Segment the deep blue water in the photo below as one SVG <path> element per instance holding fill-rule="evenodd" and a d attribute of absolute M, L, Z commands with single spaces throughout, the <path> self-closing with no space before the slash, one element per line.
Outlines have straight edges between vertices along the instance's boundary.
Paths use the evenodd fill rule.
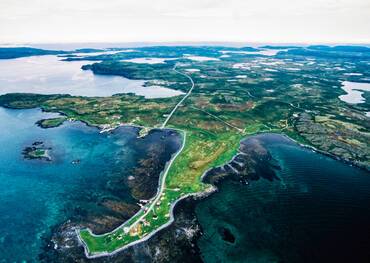
<path fill-rule="evenodd" d="M 87 213 L 96 213 L 102 208 L 98 206 L 101 200 L 123 201 L 127 203 L 135 203 L 127 186 L 118 182 L 123 182 L 122 178 L 128 177 L 132 168 L 136 167 L 138 161 L 145 153 L 145 149 L 155 143 L 166 144 L 161 132 L 155 132 L 144 139 L 137 139 L 138 128 L 120 128 L 113 133 L 100 134 L 97 129 L 78 122 L 67 122 L 60 127 L 49 129 L 43 129 L 36 126 L 35 122 L 40 119 L 56 115 L 44 113 L 37 109 L 27 110 L 13 110 L 0 108 L 0 257 L 0 262 L 19 262 L 23 261 L 32 262 L 37 261 L 38 255 L 41 251 L 42 239 L 49 236 L 52 227 L 65 221 L 82 209 Z M 27 160 L 23 158 L 22 151 L 26 146 L 30 146 L 34 141 L 43 141 L 48 147 L 52 147 L 51 154 L 53 161 Z M 74 159 L 81 159 L 80 164 L 71 164 Z"/>
<path fill-rule="evenodd" d="M 219 191 L 197 205 L 196 213 L 204 232 L 198 243 L 205 262 L 370 262 L 370 173 L 353 167 L 303 148 L 278 135 L 262 135 L 256 137 L 263 147 L 269 151 L 282 169 L 275 171 L 279 179 L 271 181 L 261 178 L 255 181 L 250 180 L 248 185 L 240 183 L 236 180 L 226 180 L 219 185 Z M 225 230 L 236 239 L 225 238 Z"/>

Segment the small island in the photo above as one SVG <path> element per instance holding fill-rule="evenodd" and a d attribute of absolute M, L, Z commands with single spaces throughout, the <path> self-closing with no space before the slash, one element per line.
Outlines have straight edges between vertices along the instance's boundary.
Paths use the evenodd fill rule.
<path fill-rule="evenodd" d="M 37 141 L 33 143 L 32 146 L 25 147 L 22 153 L 25 159 L 32 160 L 37 159 L 39 160 L 50 161 L 52 160 L 50 154 L 49 155 L 51 148 L 49 147 L 45 147 L 44 143 L 39 141 Z"/>
<path fill-rule="evenodd" d="M 63 124 L 63 123 L 66 119 L 66 117 L 58 117 L 56 118 L 42 119 L 36 122 L 36 126 L 37 125 L 40 127 L 45 129 L 50 128 L 54 128 L 59 126 Z"/>

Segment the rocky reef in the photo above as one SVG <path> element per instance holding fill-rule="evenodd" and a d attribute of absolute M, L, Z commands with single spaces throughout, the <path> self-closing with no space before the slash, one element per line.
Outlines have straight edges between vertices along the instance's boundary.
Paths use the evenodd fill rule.
<path fill-rule="evenodd" d="M 25 159 L 31 160 L 38 159 L 38 160 L 51 161 L 52 159 L 50 155 L 50 151 L 53 149 L 50 147 L 46 147 L 43 142 L 37 141 L 36 141 L 30 146 L 25 147 L 22 152 L 23 155 Z"/>

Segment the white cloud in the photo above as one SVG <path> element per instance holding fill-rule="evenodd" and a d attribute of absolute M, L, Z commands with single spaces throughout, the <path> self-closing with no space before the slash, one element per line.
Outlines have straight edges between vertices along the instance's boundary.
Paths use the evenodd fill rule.
<path fill-rule="evenodd" d="M 166 41 L 228 41 L 261 42 L 370 42 L 370 0 L 314 0 L 306 1 L 298 0 L 294 1 L 288 0 L 200 0 L 112 0 L 106 1 L 94 0 L 0 0 L 0 42 L 85 42 Z"/>

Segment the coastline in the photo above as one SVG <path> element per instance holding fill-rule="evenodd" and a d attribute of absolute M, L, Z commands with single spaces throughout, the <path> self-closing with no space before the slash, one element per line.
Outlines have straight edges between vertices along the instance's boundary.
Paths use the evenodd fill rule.
<path fill-rule="evenodd" d="M 247 136 L 243 139 L 241 141 L 246 139 L 247 137 L 256 136 L 254 135 L 269 134 L 267 133 L 281 135 L 293 142 L 304 148 L 312 150 L 316 152 L 317 153 L 324 155 L 333 159 L 344 163 L 351 166 L 370 172 L 370 166 L 362 165 L 358 163 L 342 158 L 341 157 L 317 148 L 314 146 L 308 144 L 302 143 L 295 139 L 291 137 L 287 134 L 283 132 L 280 133 L 275 131 L 259 131 L 261 132 L 256 132 L 252 134 L 247 134 Z"/>
<path fill-rule="evenodd" d="M 301 143 L 284 133 L 275 133 L 285 137 L 295 143 L 304 148 L 309 149 L 319 154 L 320 154 L 324 155 L 333 159 L 341 162 L 347 165 L 351 166 L 370 172 L 370 166 L 362 165 L 349 160 L 347 160 L 338 156 L 325 151 L 319 149 L 311 145 Z"/>
<path fill-rule="evenodd" d="M 101 253 L 97 255 L 90 255 L 86 245 L 78 233 L 79 229 L 75 229 L 78 239 L 79 243 L 84 247 L 85 256 L 88 258 L 96 258 L 104 256 L 108 256 L 113 255 L 126 249 L 137 244 L 147 241 L 157 233 L 172 224 L 174 220 L 174 209 L 178 203 L 182 200 L 186 199 L 187 197 L 204 198 L 208 196 L 217 190 L 216 186 L 212 185 L 212 187 L 207 191 L 189 194 L 183 196 L 178 199 L 171 205 L 170 212 L 170 217 L 169 221 L 141 239 L 140 239 L 109 253 Z M 310 145 L 305 144 L 301 143 L 284 133 L 272 132 L 258 132 L 260 133 L 249 134 L 239 141 L 239 146 L 242 141 L 247 139 L 253 136 L 261 134 L 276 134 L 282 136 L 295 143 L 301 147 L 309 149 L 317 153 L 325 155 L 329 157 L 343 162 L 349 165 L 364 169 L 368 171 L 368 169 L 334 155 L 318 149 Z M 209 168 L 204 172 L 200 178 L 203 181 L 209 171 L 215 168 L 224 166 L 230 163 L 240 153 L 236 153 L 227 163 L 214 167 Z M 144 128 L 146 127 L 130 124 L 123 124 L 111 129 L 114 130 L 119 127 L 123 126 L 127 127 L 140 128 Z M 96 128 L 100 130 L 103 128 L 97 125 L 92 125 L 88 123 L 83 121 L 78 120 L 76 121 L 81 122 L 88 126 Z M 174 128 L 165 128 L 165 129 L 183 132 L 184 131 Z M 161 185 L 160 183 L 157 189 L 157 194 L 152 198 L 155 198 L 158 194 Z M 166 168 L 161 172 L 160 179 L 161 180 L 163 174 L 166 170 Z M 41 108 L 40 109 L 45 112 L 55 112 L 53 111 L 48 111 Z M 163 130 L 160 128 L 152 128 L 149 132 L 152 130 L 156 129 Z M 122 225 L 116 228 L 120 227 L 124 224 L 128 222 L 126 220 Z M 169 164 L 167 163 L 174 159 L 172 157 L 171 160 L 167 162 L 166 166 Z M 183 143 L 182 148 L 184 147 L 185 143 Z M 18 109 L 16 108 L 10 108 L 13 109 Z M 139 209 L 138 213 L 141 211 Z"/>
<path fill-rule="evenodd" d="M 67 118 L 66 121 L 73 122 L 79 122 L 84 124 L 89 127 L 95 128 L 99 130 L 99 133 L 111 132 L 120 127 L 129 127 L 141 129 L 147 129 L 147 131 L 144 135 L 140 135 L 139 130 L 137 138 L 142 138 L 149 134 L 153 130 L 157 130 L 155 129 L 161 130 L 165 129 L 172 130 L 177 130 L 175 129 L 169 128 L 151 127 L 138 125 L 130 123 L 122 123 L 118 125 L 113 127 L 105 128 L 100 125 L 95 125 L 87 122 L 83 120 L 75 120 L 69 119 Z M 43 112 L 48 113 L 56 113 L 60 115 L 62 117 L 66 117 L 68 116 L 62 112 L 58 111 L 48 110 L 42 107 L 36 107 L 39 109 Z M 19 110 L 25 110 L 20 108 L 15 108 L 3 106 L 0 107 L 2 107 L 10 109 Z M 38 125 L 38 126 L 43 129 L 47 129 L 49 128 L 45 128 Z M 64 124 L 64 121 L 63 123 L 57 126 L 58 127 Z"/>
<path fill-rule="evenodd" d="M 201 198 L 209 195 L 218 189 L 213 185 L 211 185 L 210 188 L 205 191 L 201 192 L 187 194 L 181 197 L 172 203 L 169 211 L 170 215 L 169 221 L 156 229 L 146 236 L 142 238 L 128 244 L 112 252 L 102 252 L 98 254 L 91 254 L 88 249 L 87 245 L 81 237 L 80 234 L 80 229 L 75 230 L 79 242 L 84 248 L 84 253 L 87 258 L 96 258 L 106 256 L 111 256 L 128 248 L 135 245 L 143 242 L 149 239 L 156 234 L 156 233 L 172 224 L 174 221 L 174 209 L 177 203 L 189 197 Z M 156 202 L 156 199 L 160 198 L 160 194 L 166 178 L 165 176 L 167 173 L 173 162 L 180 153 L 181 153 L 185 146 L 186 142 L 185 140 L 186 136 L 186 132 L 182 130 L 167 128 L 175 131 L 181 131 L 183 139 L 183 143 L 181 147 L 166 164 L 165 169 L 161 172 L 159 180 L 164 182 L 159 183 L 156 195 L 147 203 L 152 202 L 153 207 Z M 122 228 L 126 224 L 134 217 L 138 215 L 144 210 L 140 209 L 137 213 L 117 227 L 111 231 L 103 234 L 105 235 L 112 233 L 118 229 Z M 100 236 L 91 232 L 91 231 L 88 227 L 87 229 L 90 235 L 95 236 Z M 204 172 L 205 175 L 212 168 L 211 168 Z M 135 224 L 141 220 L 139 218 L 134 224 Z M 146 214 L 142 215 L 143 218 Z M 167 129 L 165 128 L 159 128 L 162 129 Z"/>
<path fill-rule="evenodd" d="M 88 258 L 96 258 L 106 256 L 111 256 L 128 248 L 137 244 L 144 242 L 154 236 L 156 233 L 172 224 L 174 220 L 174 209 L 176 205 L 179 202 L 189 197 L 201 198 L 205 198 L 210 195 L 218 189 L 215 185 L 211 184 L 211 189 L 207 191 L 200 192 L 192 194 L 188 194 L 183 196 L 175 201 L 171 206 L 170 211 L 170 220 L 165 224 L 161 226 L 146 236 L 141 239 L 137 240 L 118 249 L 112 252 L 101 253 L 96 255 L 89 254 L 87 247 L 83 240 L 81 240 L 79 234 L 78 236 L 79 240 L 84 247 L 85 255 Z M 318 154 L 322 154 L 331 158 L 335 160 L 340 161 L 348 165 L 354 166 L 357 168 L 366 170 L 366 167 L 361 167 L 351 162 L 345 160 L 339 157 L 334 155 L 318 149 L 312 146 L 303 144 L 290 137 L 284 133 L 263 132 L 250 135 L 248 135 L 241 140 L 240 139 L 239 146 L 241 142 L 253 136 L 267 134 L 274 134 L 282 136 L 292 142 L 296 144 L 300 147 L 311 150 Z M 228 162 L 218 166 L 212 167 L 208 169 L 204 172 L 200 178 L 203 183 L 209 171 L 229 164 L 241 153 L 236 153 Z"/>
<path fill-rule="evenodd" d="M 212 194 L 213 192 L 217 191 L 217 187 L 213 185 L 212 186 L 209 191 L 206 191 L 192 194 L 188 194 L 183 196 L 175 201 L 171 206 L 170 211 L 170 218 L 168 222 L 146 236 L 141 239 L 138 240 L 124 246 L 112 252 L 101 253 L 93 255 L 89 254 L 86 243 L 82 240 L 79 234 L 79 229 L 75 229 L 76 234 L 79 242 L 84 248 L 84 253 L 86 257 L 90 259 L 103 257 L 106 256 L 112 256 L 129 248 L 133 246 L 144 242 L 150 239 L 151 238 L 160 231 L 166 228 L 171 225 L 174 221 L 175 219 L 174 214 L 174 210 L 176 206 L 179 202 L 184 200 L 190 197 L 194 197 L 194 200 L 205 198 Z"/>
<path fill-rule="evenodd" d="M 341 157 L 319 149 L 311 145 L 302 143 L 291 137 L 287 134 L 283 132 L 281 133 L 276 132 L 272 131 L 262 131 L 260 132 L 256 132 L 252 134 L 247 134 L 240 142 L 248 137 L 253 136 L 260 134 L 270 133 L 277 134 L 281 135 L 296 143 L 302 147 L 309 149 L 342 162 L 348 165 L 350 165 L 366 171 L 370 171 L 370 167 L 356 163 L 352 161 L 341 158 Z M 126 123 L 115 126 L 117 127 L 112 127 L 105 131 L 98 125 L 91 124 L 85 121 L 81 120 L 76 120 L 90 127 L 93 127 L 99 129 L 101 133 L 112 131 L 120 127 L 132 127 L 142 129 L 144 128 L 149 130 L 144 136 L 137 135 L 140 137 L 144 137 L 152 131 L 150 130 L 160 129 L 158 130 L 164 129 L 168 129 L 177 131 L 181 131 L 180 129 L 172 128 L 150 127 L 132 124 L 133 123 Z M 57 113 L 61 116 L 68 116 L 61 111 L 48 110 L 42 107 L 38 107 L 42 112 L 49 113 Z M 0 106 L 5 108 L 17 110 L 22 110 L 22 108 L 18 108 L 6 106 Z M 70 122 L 71 120 L 66 119 Z M 201 178 L 204 176 L 202 174 Z"/>
<path fill-rule="evenodd" d="M 80 235 L 80 229 L 76 230 L 79 241 L 83 245 L 86 257 L 91 258 L 89 257 L 94 257 L 94 258 L 102 256 L 112 255 L 129 247 L 133 245 L 141 242 L 146 240 L 159 230 L 164 228 L 170 224 L 166 223 L 145 237 L 120 248 L 118 250 L 108 253 L 101 253 L 97 255 L 90 255 L 87 244 L 83 241 Z M 165 176 L 170 167 L 172 163 L 185 147 L 185 139 L 186 133 L 182 135 L 183 142 L 181 147 L 171 158 L 166 164 L 164 169 L 161 173 L 159 177 L 159 183 L 157 188 L 157 192 L 148 202 L 148 203 L 152 202 L 154 204 L 156 203 L 156 199 L 160 197 L 160 193 L 164 184 Z M 134 217 L 139 215 L 145 209 L 141 208 L 133 216 L 111 231 L 103 234 L 108 234 L 112 233 L 118 229 L 122 228 L 126 224 Z M 91 231 L 88 227 L 87 229 L 90 235 L 95 236 L 100 236 L 91 232 Z M 170 211 L 172 214 L 172 204 Z M 170 218 L 171 223 L 174 221 Z M 161 129 L 166 129 L 164 128 L 158 128 Z M 178 131 L 180 130 L 172 129 Z M 144 213 L 143 217 L 146 214 Z M 137 222 L 139 221 L 141 220 L 137 220 Z M 130 126 L 133 127 L 135 126 Z"/>
<path fill-rule="evenodd" d="M 77 235 L 79 243 L 84 247 L 84 253 L 87 258 L 97 258 L 107 256 L 112 256 L 129 248 L 137 244 L 147 241 L 157 233 L 172 224 L 175 220 L 174 215 L 174 210 L 177 204 L 181 201 L 189 197 L 194 197 L 196 201 L 196 199 L 206 198 L 213 193 L 218 189 L 216 185 L 210 183 L 211 187 L 208 190 L 201 192 L 189 194 L 183 196 L 178 199 L 171 205 L 170 210 L 170 217 L 169 221 L 152 232 L 146 236 L 140 239 L 126 245 L 112 252 L 103 252 L 95 254 L 91 254 L 88 249 L 87 245 L 82 239 L 79 234 L 80 229 L 76 230 Z M 303 144 L 298 142 L 284 133 L 264 132 L 256 133 L 252 135 L 248 135 L 239 141 L 239 148 L 242 141 L 246 140 L 251 137 L 258 135 L 269 134 L 275 134 L 283 137 L 296 144 L 301 147 L 312 150 L 318 154 L 322 154 L 327 156 L 336 160 L 342 160 L 339 158 L 329 153 L 319 150 L 312 146 Z M 211 167 L 204 172 L 200 178 L 203 183 L 209 171 L 229 164 L 241 153 L 238 152 L 227 162 L 219 166 Z M 130 219 L 115 229 L 107 233 L 110 233 L 121 227 L 129 221 Z M 89 229 L 89 233 L 94 236 L 95 236 Z M 354 165 L 353 163 L 349 163 L 343 162 L 347 164 Z M 142 210 L 140 210 L 133 216 L 135 216 Z M 362 168 L 357 166 L 355 167 Z"/>

